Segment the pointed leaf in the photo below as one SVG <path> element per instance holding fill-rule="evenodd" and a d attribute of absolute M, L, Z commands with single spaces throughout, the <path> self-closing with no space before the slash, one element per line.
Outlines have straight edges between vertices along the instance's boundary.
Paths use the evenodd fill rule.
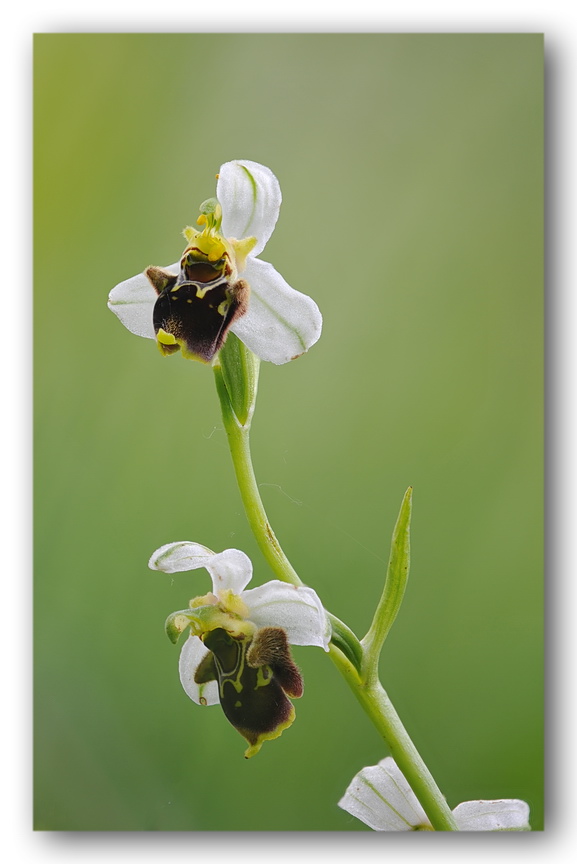
<path fill-rule="evenodd" d="M 365 668 L 373 675 L 377 673 L 378 661 L 382 646 L 399 611 L 405 592 L 410 566 L 410 529 L 412 498 L 412 486 L 405 494 L 393 533 L 388 566 L 383 592 L 369 630 L 361 643 L 365 651 Z"/>

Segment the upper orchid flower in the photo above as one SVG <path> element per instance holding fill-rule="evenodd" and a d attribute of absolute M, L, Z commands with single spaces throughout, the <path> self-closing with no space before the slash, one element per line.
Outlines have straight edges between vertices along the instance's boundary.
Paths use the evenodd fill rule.
<path fill-rule="evenodd" d="M 338 805 L 376 831 L 405 831 L 432 830 L 432 826 L 416 796 L 393 759 L 389 756 L 374 766 L 365 767 L 354 777 Z M 528 804 L 516 798 L 487 801 L 470 801 L 459 804 L 452 812 L 459 831 L 521 831 L 530 830 Z"/>
<path fill-rule="evenodd" d="M 287 696 L 300 697 L 303 691 L 302 679 L 290 653 L 289 644 L 321 646 L 327 651 L 332 629 L 320 600 L 311 588 L 292 585 L 275 580 L 249 590 L 244 590 L 252 576 L 251 560 L 241 550 L 229 549 L 217 554 L 202 545 L 185 541 L 168 544 L 155 551 L 149 562 L 149 568 L 170 573 L 206 568 L 212 579 L 213 591 L 191 600 L 188 608 L 174 613 L 167 619 L 167 633 L 175 643 L 183 631 L 190 627 L 190 634 L 182 649 L 179 665 L 181 683 L 189 697 L 199 705 L 212 705 L 220 702 L 226 716 L 250 744 L 244 755 L 249 758 L 258 752 L 264 741 L 278 737 L 294 721 L 295 709 Z"/>
<path fill-rule="evenodd" d="M 145 272 L 120 283 L 110 292 L 108 306 L 129 330 L 139 336 L 155 339 L 164 356 L 180 350 L 185 357 L 210 362 L 224 342 L 229 329 L 259 358 L 278 364 L 285 363 L 308 350 L 319 338 L 322 326 L 322 316 L 315 302 L 307 296 L 291 288 L 273 266 L 256 257 L 264 248 L 274 229 L 280 211 L 281 193 L 277 178 L 268 167 L 247 160 L 235 160 L 220 166 L 215 198 L 203 202 L 198 222 L 203 231 L 188 227 L 184 230 L 187 246 L 178 262 L 165 268 L 150 266 Z"/>

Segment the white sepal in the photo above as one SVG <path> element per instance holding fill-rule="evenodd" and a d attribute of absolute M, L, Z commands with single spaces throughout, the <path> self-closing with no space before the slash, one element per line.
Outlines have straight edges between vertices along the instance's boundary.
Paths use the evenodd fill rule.
<path fill-rule="evenodd" d="M 250 620 L 259 627 L 274 626 L 283 628 L 286 632 L 289 643 L 296 645 L 308 645 L 319 646 L 328 651 L 331 632 L 330 623 L 320 600 L 315 591 L 309 587 L 291 585 L 277 580 L 272 580 L 256 588 L 243 592 L 241 598 L 248 608 Z"/>
<path fill-rule="evenodd" d="M 246 346 L 261 359 L 278 365 L 286 363 L 307 351 L 320 338 L 322 327 L 322 314 L 313 299 L 293 289 L 270 263 L 249 257 L 242 275 L 250 285 L 251 291 L 248 311 L 232 325 L 231 329 Z"/>
<path fill-rule="evenodd" d="M 480 800 L 463 802 L 452 811 L 460 831 L 517 831 L 530 830 L 529 817 L 529 807 L 527 803 L 518 799 L 503 799 L 499 800 Z"/>
<path fill-rule="evenodd" d="M 376 831 L 399 831 L 431 829 L 430 822 L 417 798 L 392 757 L 387 757 L 374 766 L 365 767 L 354 777 L 338 805 Z M 462 802 L 452 812 L 459 831 L 513 831 L 530 830 L 529 819 L 529 806 L 523 801 L 516 799 Z"/>
<path fill-rule="evenodd" d="M 195 673 L 202 660 L 210 653 L 198 636 L 191 635 L 184 644 L 179 659 L 179 674 L 182 685 L 186 693 L 194 702 L 200 705 L 213 705 L 219 703 L 218 682 L 214 681 L 198 685 L 194 679 Z"/>
<path fill-rule="evenodd" d="M 380 761 L 378 765 L 365 767 L 353 778 L 338 805 L 376 831 L 411 831 L 422 825 L 430 825 L 426 815 L 401 771 L 390 756 Z"/>
<path fill-rule="evenodd" d="M 153 309 L 158 295 L 150 282 L 143 272 L 118 284 L 111 290 L 108 300 L 108 308 L 115 313 L 121 322 L 128 330 L 136 335 L 152 339 L 156 339 L 153 323 Z M 176 275 L 179 271 L 180 261 L 163 269 Z"/>
<path fill-rule="evenodd" d="M 275 227 L 278 217 L 282 198 L 279 182 L 271 170 L 265 166 L 249 160 L 235 160 L 223 164 L 219 171 L 216 194 L 222 209 L 222 232 L 224 236 L 239 239 L 255 236 L 257 243 L 250 254 L 257 255 L 263 250 Z"/>

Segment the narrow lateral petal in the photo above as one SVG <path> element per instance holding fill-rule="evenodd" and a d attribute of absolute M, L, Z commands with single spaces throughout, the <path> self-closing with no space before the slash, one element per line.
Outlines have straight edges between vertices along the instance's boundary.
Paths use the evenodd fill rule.
<path fill-rule="evenodd" d="M 182 686 L 189 697 L 196 703 L 200 705 L 213 705 L 219 703 L 218 683 L 216 680 L 200 684 L 195 683 L 195 674 L 200 664 L 210 653 L 199 637 L 190 635 L 184 644 L 179 659 L 179 673 Z"/>
<path fill-rule="evenodd" d="M 463 802 L 452 811 L 460 831 L 517 831 L 530 830 L 529 817 L 529 807 L 527 803 L 518 799 L 502 799 L 500 800 L 482 800 Z"/>
<path fill-rule="evenodd" d="M 186 541 L 177 541 L 163 546 L 154 552 L 149 561 L 149 568 L 167 573 L 183 572 L 205 567 L 212 578 L 214 592 L 222 590 L 229 590 L 236 594 L 240 594 L 252 577 L 252 563 L 246 554 L 240 550 L 230 549 L 217 553 L 197 543 Z"/>
<path fill-rule="evenodd" d="M 254 236 L 258 241 L 251 254 L 258 255 L 264 248 L 274 229 L 279 214 L 282 197 L 279 183 L 272 171 L 264 165 L 248 160 L 235 160 L 221 165 L 216 193 L 222 208 L 222 232 L 224 236 L 239 239 Z"/>
<path fill-rule="evenodd" d="M 259 627 L 282 627 L 286 632 L 289 643 L 296 645 L 317 645 L 328 651 L 331 631 L 330 623 L 320 600 L 314 589 L 302 586 L 297 587 L 277 580 L 273 580 L 253 589 L 243 592 L 241 598 L 248 608 L 250 620 Z"/>
<path fill-rule="evenodd" d="M 380 761 L 378 765 L 365 767 L 354 777 L 339 803 L 340 807 L 350 813 L 376 831 L 411 831 L 430 824 L 425 813 L 405 778 L 392 758 L 388 757 Z"/>
<path fill-rule="evenodd" d="M 108 307 L 128 330 L 136 335 L 152 339 L 156 338 L 153 323 L 153 310 L 158 296 L 151 283 L 145 275 L 141 273 L 122 282 L 115 286 L 109 294 Z M 164 269 L 175 274 L 179 272 L 180 261 Z"/>
<path fill-rule="evenodd" d="M 277 364 L 283 364 L 306 352 L 320 338 L 322 327 L 322 316 L 316 303 L 308 296 L 291 288 L 271 264 L 257 259 L 249 258 L 242 276 L 250 285 L 251 292 L 247 311 L 244 316 L 234 323 L 231 329 L 252 352 L 262 359 Z"/>

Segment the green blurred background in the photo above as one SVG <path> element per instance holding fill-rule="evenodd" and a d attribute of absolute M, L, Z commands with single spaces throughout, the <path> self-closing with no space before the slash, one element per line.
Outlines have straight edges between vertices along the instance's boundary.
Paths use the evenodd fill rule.
<path fill-rule="evenodd" d="M 313 295 L 324 315 L 323 338 L 306 356 L 282 368 L 264 364 L 252 437 L 256 469 L 274 529 L 301 577 L 318 591 L 326 606 L 363 636 L 381 589 L 392 528 L 407 485 L 414 485 L 412 570 L 404 605 L 382 653 L 384 686 L 451 805 L 473 798 L 521 797 L 531 803 L 533 828 L 543 827 L 543 672 L 542 495 L 543 43 L 540 35 L 69 35 L 35 37 L 35 827 L 43 830 L 369 830 L 336 806 L 354 773 L 386 755 L 384 746 L 330 661 L 319 648 L 294 650 L 307 682 L 294 726 L 250 761 L 243 760 L 244 742 L 217 707 L 201 709 L 188 700 L 178 681 L 178 652 L 163 633 L 164 617 L 210 585 L 204 572 L 169 577 L 146 569 L 149 554 L 164 542 L 190 538 L 217 550 L 235 545 L 253 557 L 256 584 L 271 578 L 241 512 L 211 372 L 178 356 L 162 359 L 152 342 L 130 335 L 106 308 L 108 290 L 150 264 L 172 263 L 183 249 L 182 228 L 195 220 L 199 203 L 212 194 L 221 162 L 241 157 L 268 164 L 279 178 L 284 197 L 278 228 L 263 253 L 295 288 Z"/>

